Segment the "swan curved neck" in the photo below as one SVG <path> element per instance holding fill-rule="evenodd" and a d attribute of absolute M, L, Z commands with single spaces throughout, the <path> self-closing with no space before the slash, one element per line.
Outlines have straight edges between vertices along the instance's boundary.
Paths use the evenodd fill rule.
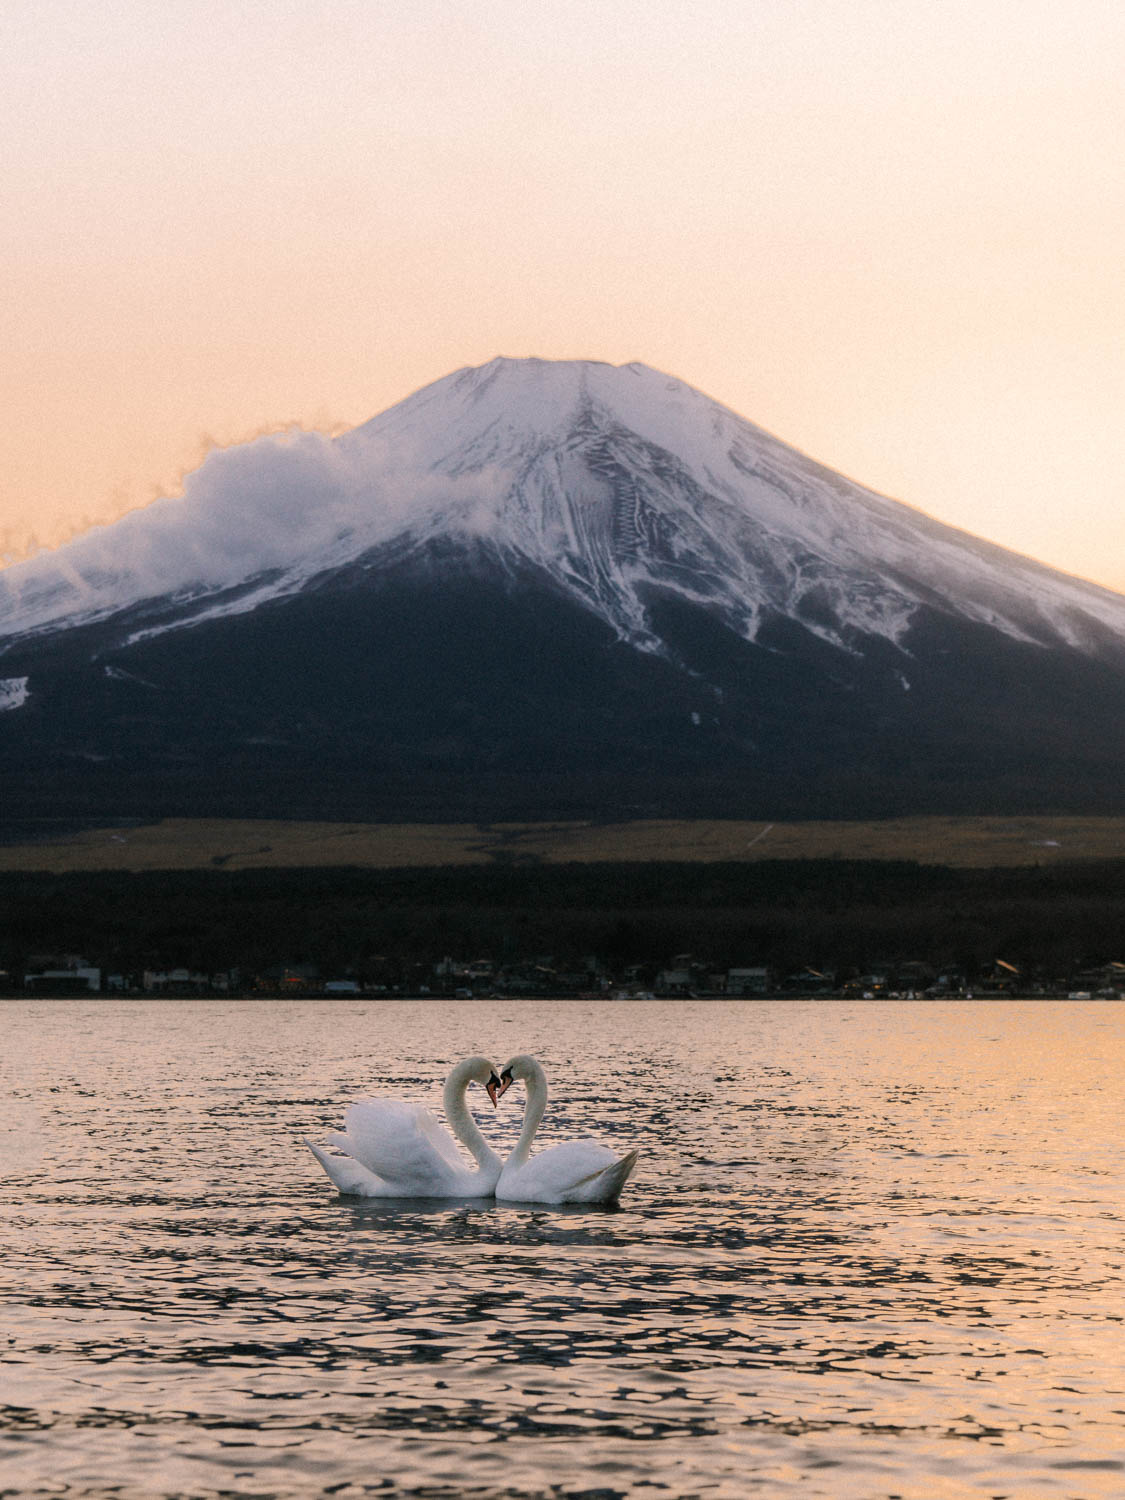
<path fill-rule="evenodd" d="M 508 1159 L 509 1166 L 521 1166 L 528 1160 L 531 1144 L 546 1107 L 548 1095 L 546 1079 L 541 1067 L 536 1063 L 527 1073 L 525 1080 L 527 1095 L 523 1124 L 520 1136 Z"/>
<path fill-rule="evenodd" d="M 482 1135 L 466 1103 L 466 1093 L 470 1083 L 474 1060 L 467 1060 L 454 1068 L 448 1076 L 443 1091 L 443 1108 L 455 1136 L 468 1150 L 481 1168 L 490 1168 L 499 1164 L 499 1158 Z"/>

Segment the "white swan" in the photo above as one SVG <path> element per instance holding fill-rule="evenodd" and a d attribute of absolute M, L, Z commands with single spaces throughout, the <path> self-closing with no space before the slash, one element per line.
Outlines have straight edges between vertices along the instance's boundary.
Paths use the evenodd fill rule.
<path fill-rule="evenodd" d="M 501 1160 L 484 1139 L 464 1100 L 470 1082 L 482 1083 L 495 1107 L 500 1082 L 492 1063 L 478 1055 L 461 1061 L 451 1070 L 443 1090 L 443 1108 L 456 1136 L 468 1149 L 477 1163 L 476 1171 L 466 1165 L 449 1133 L 427 1107 L 400 1101 L 376 1099 L 358 1101 L 345 1111 L 346 1131 L 328 1136 L 328 1141 L 348 1154 L 339 1157 L 302 1138 L 340 1192 L 366 1197 L 491 1197 L 501 1172 Z"/>
<path fill-rule="evenodd" d="M 639 1155 L 635 1149 L 619 1159 L 609 1147 L 591 1139 L 560 1144 L 529 1158 L 531 1143 L 546 1107 L 547 1089 L 545 1074 L 536 1059 L 526 1054 L 514 1057 L 501 1072 L 499 1096 L 503 1095 L 515 1080 L 524 1080 L 528 1092 L 521 1137 L 505 1162 L 495 1190 L 497 1199 L 531 1202 L 556 1203 L 578 1202 L 607 1203 L 616 1201 Z"/>

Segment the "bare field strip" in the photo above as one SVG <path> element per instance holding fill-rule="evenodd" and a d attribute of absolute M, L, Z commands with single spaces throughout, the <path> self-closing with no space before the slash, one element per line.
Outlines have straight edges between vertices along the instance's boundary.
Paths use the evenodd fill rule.
<path fill-rule="evenodd" d="M 171 819 L 140 827 L 89 830 L 28 844 L 0 847 L 0 870 L 58 872 L 105 870 L 140 871 L 217 868 L 230 869 L 348 866 L 390 868 L 508 863 L 757 861 L 773 859 L 915 860 L 922 863 L 972 867 L 1018 866 L 1125 857 L 1125 818 L 1056 818 L 921 817 L 880 821 L 778 823 L 722 821 L 666 821 L 416 825 Z"/>

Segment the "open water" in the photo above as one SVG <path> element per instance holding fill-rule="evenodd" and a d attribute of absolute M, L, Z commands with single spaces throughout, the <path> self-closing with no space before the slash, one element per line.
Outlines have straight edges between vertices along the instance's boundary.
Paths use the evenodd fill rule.
<path fill-rule="evenodd" d="M 1125 1220 L 1125 1009 L 1096 1003 L 224 1003 L 40 1001 L 0 1003 L 0 1495 L 189 1496 L 829 1497 L 833 1500 L 1119 1497 L 1125 1494 Z M 497 1205 L 493 1202 L 370 1203 L 340 1198 L 296 1137 L 339 1125 L 346 1102 L 375 1092 L 439 1103 L 442 1077 L 455 1059 L 480 1050 L 500 1064 L 523 1049 L 541 1057 L 553 1087 L 541 1141 L 591 1134 L 643 1154 L 618 1210 Z M 481 1091 L 486 1130 L 503 1151 L 518 1131 L 523 1091 L 514 1088 L 493 1115 Z"/>

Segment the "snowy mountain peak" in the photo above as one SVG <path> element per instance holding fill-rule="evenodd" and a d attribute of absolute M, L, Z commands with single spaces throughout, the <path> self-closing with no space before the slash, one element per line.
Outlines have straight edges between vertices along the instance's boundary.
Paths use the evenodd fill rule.
<path fill-rule="evenodd" d="M 1108 639 L 1125 644 L 1125 599 L 979 541 L 832 473 L 686 384 L 644 365 L 500 358 L 446 376 L 337 440 L 310 433 L 268 438 L 213 454 L 186 480 L 182 497 L 164 499 L 0 574 L 0 636 L 15 638 L 133 611 L 128 629 L 141 635 L 260 607 L 347 566 L 372 569 L 443 539 L 481 546 L 505 568 L 533 567 L 639 647 L 659 648 L 649 611 L 655 591 L 699 604 L 751 641 L 766 617 L 784 616 L 852 652 L 874 635 L 902 644 L 921 605 L 996 628 L 1015 639 L 1099 651 Z"/>

